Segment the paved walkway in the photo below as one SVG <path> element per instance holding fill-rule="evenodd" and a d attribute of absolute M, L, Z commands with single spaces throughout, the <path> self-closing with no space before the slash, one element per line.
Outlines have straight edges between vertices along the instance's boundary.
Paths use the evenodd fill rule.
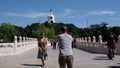
<path fill-rule="evenodd" d="M 95 54 L 87 52 L 77 49 L 73 49 L 74 53 L 74 68 L 120 68 L 120 56 L 115 56 L 114 60 L 107 60 L 109 59 L 105 56 L 107 55 L 101 54 Z M 37 52 L 37 48 L 35 48 L 33 49 L 18 55 L 8 56 L 0 56 L 0 68 L 41 68 L 41 61 L 37 59 L 36 60 Z M 50 45 L 48 48 L 48 54 L 49 56 L 47 61 L 46 59 L 46 66 L 43 68 L 59 68 L 57 58 L 58 60 L 58 50 L 52 50 L 52 48 Z"/>

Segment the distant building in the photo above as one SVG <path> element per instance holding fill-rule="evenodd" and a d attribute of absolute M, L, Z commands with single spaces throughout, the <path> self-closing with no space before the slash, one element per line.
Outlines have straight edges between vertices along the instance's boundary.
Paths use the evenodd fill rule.
<path fill-rule="evenodd" d="M 53 13 L 51 9 L 50 12 L 50 14 L 48 16 L 48 23 L 52 24 L 55 23 L 55 18 Z"/>

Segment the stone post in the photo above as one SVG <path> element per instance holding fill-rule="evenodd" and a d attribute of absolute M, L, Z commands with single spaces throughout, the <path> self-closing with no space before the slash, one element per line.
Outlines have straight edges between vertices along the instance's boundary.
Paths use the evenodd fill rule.
<path fill-rule="evenodd" d="M 25 37 L 23 37 L 23 42 L 24 44 L 22 45 L 25 45 Z"/>
<path fill-rule="evenodd" d="M 87 42 L 87 37 L 85 37 L 85 42 Z"/>
<path fill-rule="evenodd" d="M 28 37 L 28 40 L 31 41 L 31 39 L 32 38 Z"/>
<path fill-rule="evenodd" d="M 88 39 L 88 42 L 91 42 L 91 37 L 89 35 Z"/>
<path fill-rule="evenodd" d="M 23 37 L 23 42 L 25 42 L 25 37 Z"/>
<path fill-rule="evenodd" d="M 98 42 L 101 43 L 102 43 L 102 37 L 103 36 L 99 35 Z"/>
<path fill-rule="evenodd" d="M 22 42 L 22 38 L 23 37 L 19 36 L 19 42 Z"/>
<path fill-rule="evenodd" d="M 84 37 L 82 37 L 82 42 L 84 42 Z"/>
<path fill-rule="evenodd" d="M 29 45 L 29 40 L 27 36 L 26 39 L 26 45 Z"/>
<path fill-rule="evenodd" d="M 93 36 L 93 42 L 96 42 L 96 38 L 97 37 Z"/>
<path fill-rule="evenodd" d="M 17 43 L 17 36 L 14 36 L 14 53 L 16 53 L 16 49 Z"/>
<path fill-rule="evenodd" d="M 27 36 L 25 41 L 28 41 L 28 37 Z"/>
<path fill-rule="evenodd" d="M 78 41 L 76 41 L 78 46 L 81 44 L 81 38 L 77 38 L 80 40 Z"/>

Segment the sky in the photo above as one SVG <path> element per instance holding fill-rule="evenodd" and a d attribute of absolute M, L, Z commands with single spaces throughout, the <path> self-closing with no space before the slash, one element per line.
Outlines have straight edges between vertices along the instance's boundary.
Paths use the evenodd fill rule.
<path fill-rule="evenodd" d="M 93 24 L 101 24 L 101 22 L 105 22 L 109 24 L 107 25 L 110 27 L 116 26 L 120 26 L 120 0 L 0 0 L 0 23 L 7 22 L 5 23 L 10 23 L 14 25 L 25 27 L 28 25 L 32 25 L 30 24 L 37 22 L 43 23 L 48 20 L 48 15 L 51 8 L 55 17 L 55 20 L 57 23 L 62 22 L 67 23 L 71 23 L 80 28 L 84 28 Z"/>

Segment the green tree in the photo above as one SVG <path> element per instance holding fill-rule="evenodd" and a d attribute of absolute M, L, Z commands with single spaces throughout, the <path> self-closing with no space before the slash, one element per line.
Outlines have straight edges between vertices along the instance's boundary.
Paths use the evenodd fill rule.
<path fill-rule="evenodd" d="M 119 36 L 120 34 L 120 27 L 119 26 L 115 26 L 111 28 L 110 31 L 114 33 L 115 33 L 116 36 Z"/>
<path fill-rule="evenodd" d="M 40 36 L 41 31 L 42 32 L 46 32 L 45 33 L 48 38 L 54 38 L 55 34 L 54 30 L 51 28 L 45 26 L 45 25 L 38 23 L 35 23 L 31 24 L 31 25 L 26 27 L 26 28 L 28 31 L 27 30 L 28 34 L 32 34 L 32 37 L 39 38 Z"/>
<path fill-rule="evenodd" d="M 3 42 L 13 42 L 13 39 L 14 37 L 17 33 L 16 28 L 15 30 L 14 26 L 9 23 L 2 23 L 0 26 L 0 38 L 3 39 Z"/>
<path fill-rule="evenodd" d="M 103 41 L 107 41 L 109 35 L 109 31 L 107 25 L 109 25 L 105 22 L 103 22 L 99 25 L 101 25 L 101 31 L 103 39 Z"/>
<path fill-rule="evenodd" d="M 14 27 L 17 32 L 16 36 L 26 36 L 26 32 L 24 28 L 19 26 L 15 26 L 14 24 Z"/>

